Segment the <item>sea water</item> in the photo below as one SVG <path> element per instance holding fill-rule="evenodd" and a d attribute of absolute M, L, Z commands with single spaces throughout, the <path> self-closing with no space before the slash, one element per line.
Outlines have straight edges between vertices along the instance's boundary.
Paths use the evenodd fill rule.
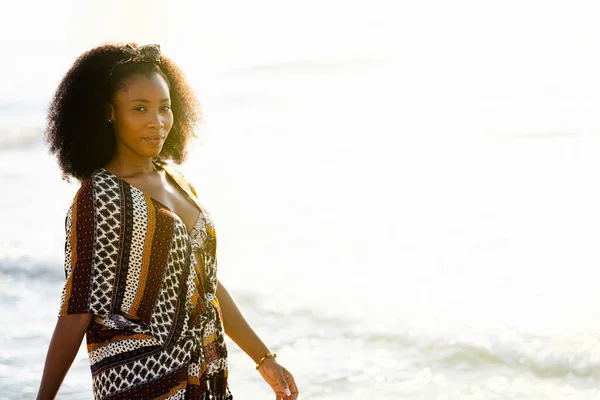
<path fill-rule="evenodd" d="M 334 58 L 325 50 L 295 61 L 288 47 L 285 62 L 272 57 L 247 66 L 223 66 L 197 79 L 195 88 L 204 106 L 205 123 L 183 169 L 214 219 L 218 237 L 218 274 L 259 336 L 295 376 L 303 399 L 535 399 L 600 399 L 600 336 L 598 279 L 600 224 L 598 172 L 600 168 L 600 129 L 594 129 L 592 90 L 599 82 L 564 74 L 562 84 L 550 81 L 551 73 L 527 64 L 443 53 L 453 43 L 476 43 L 479 36 L 433 35 L 423 12 L 420 26 L 409 28 L 424 33 L 419 44 L 401 43 L 412 54 L 389 57 L 394 40 L 372 48 L 359 38 Z M 1 104 L 0 150 L 0 397 L 10 399 L 33 398 L 37 390 L 64 283 L 64 218 L 78 184 L 64 182 L 40 135 L 49 95 Z M 263 399 L 273 395 L 250 359 L 228 338 L 231 388 L 237 399 Z M 92 399 L 91 376 L 83 345 L 61 388 L 59 398 Z M 355 27 L 378 38 L 399 30 L 373 19 Z M 484 30 L 495 42 L 475 54 L 490 57 L 500 48 L 501 39 Z M 527 56 L 525 41 L 519 54 Z"/>
<path fill-rule="evenodd" d="M 218 253 L 220 280 L 230 289 L 250 323 L 268 346 L 279 354 L 279 361 L 294 374 L 305 399 L 379 398 L 426 399 L 596 399 L 600 380 L 600 327 L 597 316 L 597 244 L 600 234 L 599 192 L 596 176 L 599 167 L 600 137 L 592 134 L 478 137 L 410 136 L 390 122 L 389 127 L 352 117 L 362 108 L 331 84 L 323 95 L 304 93 L 291 100 L 281 88 L 278 97 L 242 100 L 252 88 L 237 88 L 242 94 L 225 94 L 212 104 L 203 135 L 183 167 L 215 221 L 219 239 Z M 64 282 L 63 266 L 64 216 L 78 185 L 61 181 L 56 163 L 39 139 L 0 151 L 0 180 L 3 191 L 0 210 L 0 302 L 2 309 L 0 368 L 0 390 L 6 398 L 31 398 L 37 389 Z M 270 390 L 254 369 L 251 360 L 229 339 L 232 390 L 243 398 L 266 398 Z M 91 399 L 91 377 L 83 346 L 61 389 L 61 397 Z M 328 102 L 335 102 L 336 118 L 326 119 Z M 302 111 L 311 117 L 294 120 L 289 117 Z"/>

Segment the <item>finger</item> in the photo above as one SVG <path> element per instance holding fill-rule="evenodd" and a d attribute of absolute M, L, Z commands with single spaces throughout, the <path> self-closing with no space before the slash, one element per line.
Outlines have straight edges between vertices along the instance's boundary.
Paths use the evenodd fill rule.
<path fill-rule="evenodd" d="M 280 386 L 276 386 L 278 387 L 273 387 L 276 397 L 276 400 L 281 400 L 279 399 L 285 400 L 289 399 L 289 395 L 288 397 L 284 391 L 286 389 Z"/>
<path fill-rule="evenodd" d="M 290 387 L 291 395 L 291 400 L 294 400 L 298 398 L 299 392 L 297 387 L 295 383 L 291 383 L 289 387 Z"/>
<path fill-rule="evenodd" d="M 284 370 L 284 375 L 286 380 L 292 396 L 292 400 L 296 399 L 298 396 L 299 392 L 293 376 L 290 372 L 285 369 Z"/>
<path fill-rule="evenodd" d="M 281 389 L 284 393 L 284 397 L 285 399 L 289 398 L 290 395 L 291 397 L 291 391 L 289 387 L 285 376 L 284 375 L 284 370 L 285 369 L 281 368 L 279 376 L 280 387 Z"/>
<path fill-rule="evenodd" d="M 289 400 L 290 398 L 283 392 L 279 392 L 279 390 L 276 394 L 276 400 Z"/>
<path fill-rule="evenodd" d="M 298 386 L 296 385 L 296 381 L 294 380 L 294 376 L 287 370 L 283 367 L 283 374 L 285 378 L 287 385 L 289 389 L 289 393 L 287 398 L 291 400 L 294 400 L 298 398 Z"/>
<path fill-rule="evenodd" d="M 289 380 L 288 382 L 291 393 L 291 400 L 295 400 L 298 398 L 299 392 L 296 384 L 294 380 L 292 378 L 291 383 Z"/>

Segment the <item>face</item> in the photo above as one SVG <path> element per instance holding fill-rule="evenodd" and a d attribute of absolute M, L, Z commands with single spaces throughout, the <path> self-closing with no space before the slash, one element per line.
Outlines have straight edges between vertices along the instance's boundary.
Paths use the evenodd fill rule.
<path fill-rule="evenodd" d="M 158 74 L 153 74 L 149 77 L 142 74 L 137 74 L 130 77 L 124 87 L 116 94 L 110 107 L 111 117 L 114 125 L 116 140 L 116 154 L 120 157 L 136 160 L 150 159 L 159 155 L 166 138 L 173 124 L 173 114 L 171 108 L 171 102 L 168 85 L 162 76 Z"/>

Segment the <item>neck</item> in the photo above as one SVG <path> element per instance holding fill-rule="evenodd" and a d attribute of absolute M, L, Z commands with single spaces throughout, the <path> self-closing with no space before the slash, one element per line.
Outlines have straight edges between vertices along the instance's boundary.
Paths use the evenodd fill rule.
<path fill-rule="evenodd" d="M 105 169 L 110 172 L 120 176 L 126 176 L 147 175 L 152 174 L 157 170 L 153 162 L 152 158 L 146 157 L 142 158 L 136 157 L 124 157 L 117 154 L 105 165 Z"/>

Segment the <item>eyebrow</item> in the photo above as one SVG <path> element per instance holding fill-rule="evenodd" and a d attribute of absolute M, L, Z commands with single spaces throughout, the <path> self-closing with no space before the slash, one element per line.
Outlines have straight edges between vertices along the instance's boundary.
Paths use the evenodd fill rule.
<path fill-rule="evenodd" d="M 131 103 L 135 102 L 150 103 L 150 101 L 146 99 L 137 99 L 132 101 L 131 102 Z M 163 102 L 169 102 L 169 99 L 167 98 L 165 98 L 159 101 L 162 103 Z"/>

